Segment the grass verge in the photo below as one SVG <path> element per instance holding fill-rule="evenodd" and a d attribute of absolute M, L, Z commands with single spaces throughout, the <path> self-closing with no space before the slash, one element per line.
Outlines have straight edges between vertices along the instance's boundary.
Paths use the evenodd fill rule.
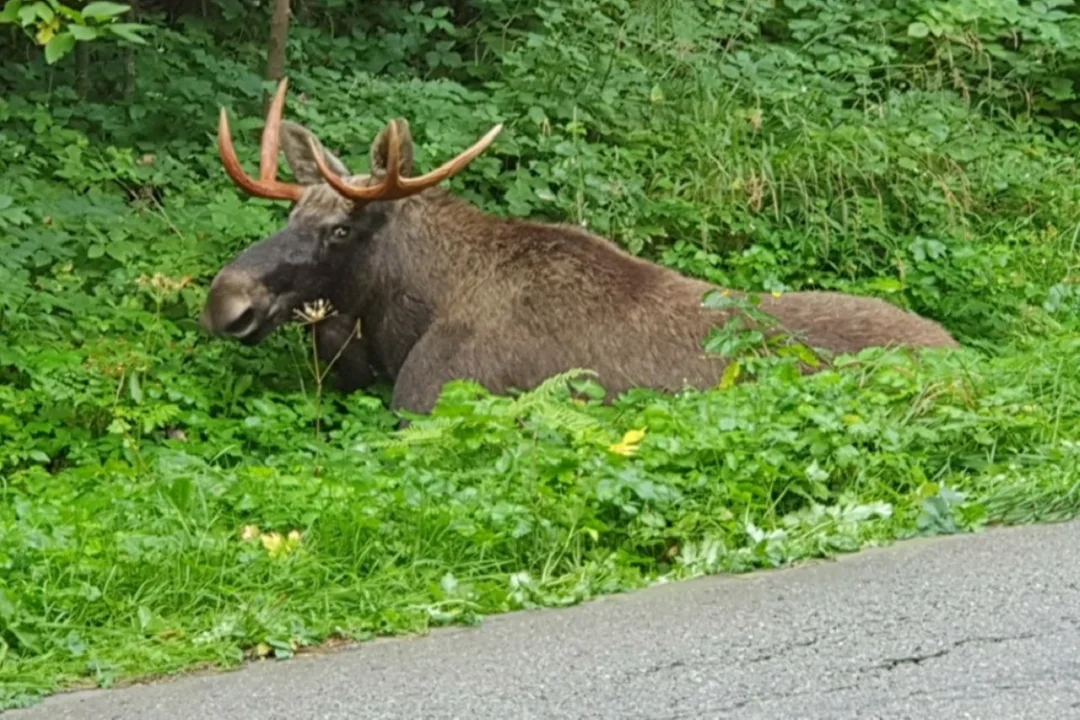
<path fill-rule="evenodd" d="M 1064 333 L 1048 339 L 1025 341 L 993 358 L 970 351 L 928 354 L 917 361 L 900 352 L 868 351 L 838 369 L 803 378 L 778 366 L 735 388 L 675 397 L 636 391 L 611 408 L 576 402 L 567 397 L 569 374 L 519 398 L 492 397 L 466 382 L 448 387 L 436 413 L 402 433 L 386 432 L 392 421 L 377 398 L 327 396 L 267 395 L 242 426 L 249 436 L 220 437 L 226 421 L 203 418 L 170 439 L 145 437 L 134 455 L 55 469 L 38 466 L 18 471 L 0 483 L 0 708 L 23 705 L 60 688 L 178 671 L 206 663 L 228 666 L 253 656 L 286 656 L 330 638 L 360 639 L 476 620 L 482 615 L 524 607 L 569 605 L 599 594 L 629 590 L 656 580 L 776 566 L 916 535 L 968 531 L 987 525 L 1072 518 L 1080 507 L 1078 420 L 1080 335 Z M 275 435 L 311 423 L 318 411 L 323 433 L 303 446 L 281 446 Z"/>

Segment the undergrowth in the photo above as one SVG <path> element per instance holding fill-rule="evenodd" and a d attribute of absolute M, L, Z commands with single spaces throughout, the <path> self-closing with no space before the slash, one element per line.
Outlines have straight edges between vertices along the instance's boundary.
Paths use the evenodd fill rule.
<path fill-rule="evenodd" d="M 308 329 L 290 326 L 255 349 L 206 338 L 194 323 L 212 275 L 237 251 L 282 225 L 287 208 L 241 196 L 226 180 L 213 144 L 217 107 L 227 105 L 249 168 L 261 124 L 263 9 L 211 1 L 166 19 L 145 3 L 148 48 L 91 47 L 87 65 L 47 65 L 15 35 L 1 39 L 0 109 L 0 707 L 24 704 L 59 688 L 265 656 L 285 657 L 328 638 L 393 634 L 522 607 L 566 604 L 668 578 L 769 567 L 914 535 L 976 530 L 988 524 L 1062 520 L 1078 513 L 1078 204 L 1075 123 L 1080 32 L 1071 3 L 885 2 L 866 0 L 679 0 L 675 2 L 461 0 L 445 7 L 428 3 L 300 4 L 289 45 L 289 116 L 307 123 L 357 172 L 366 167 L 369 142 L 391 116 L 409 118 L 421 169 L 433 168 L 503 120 L 508 130 L 450 186 L 490 212 L 581 223 L 636 252 L 692 275 L 747 290 L 839 289 L 883 297 L 943 322 L 967 347 L 919 357 L 873 350 L 809 378 L 769 366 L 753 382 L 675 397 L 636 390 L 611 407 L 571 400 L 566 387 L 589 379 L 569 373 L 522 397 L 493 397 L 465 382 L 448 388 L 436 413 L 398 433 L 382 388 L 345 397 L 325 387 L 311 362 Z"/>

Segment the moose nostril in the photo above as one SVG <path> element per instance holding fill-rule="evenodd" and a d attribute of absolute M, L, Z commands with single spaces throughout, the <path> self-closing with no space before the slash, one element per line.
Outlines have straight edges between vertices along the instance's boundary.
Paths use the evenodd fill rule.
<path fill-rule="evenodd" d="M 249 306 L 239 315 L 234 319 L 228 323 L 224 329 L 224 333 L 235 336 L 241 336 L 247 334 L 252 326 L 254 325 L 255 315 L 253 308 Z"/>

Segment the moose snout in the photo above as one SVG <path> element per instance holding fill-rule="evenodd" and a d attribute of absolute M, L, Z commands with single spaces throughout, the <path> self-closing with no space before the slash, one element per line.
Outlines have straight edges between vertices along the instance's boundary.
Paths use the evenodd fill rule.
<path fill-rule="evenodd" d="M 212 283 L 204 309 L 199 321 L 205 330 L 214 334 L 229 336 L 239 340 L 255 336 L 266 320 L 271 302 L 270 293 L 260 281 L 245 271 L 226 268 L 219 273 Z"/>

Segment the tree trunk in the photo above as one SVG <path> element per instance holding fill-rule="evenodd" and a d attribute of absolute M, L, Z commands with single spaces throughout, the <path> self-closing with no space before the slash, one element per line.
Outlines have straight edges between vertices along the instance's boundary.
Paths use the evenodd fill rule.
<path fill-rule="evenodd" d="M 286 55 L 286 48 L 290 17 L 290 0 L 274 0 L 274 5 L 268 46 L 266 72 L 266 79 L 272 81 L 280 80 L 284 74 Z M 269 109 L 270 94 L 264 92 L 264 112 Z"/>

